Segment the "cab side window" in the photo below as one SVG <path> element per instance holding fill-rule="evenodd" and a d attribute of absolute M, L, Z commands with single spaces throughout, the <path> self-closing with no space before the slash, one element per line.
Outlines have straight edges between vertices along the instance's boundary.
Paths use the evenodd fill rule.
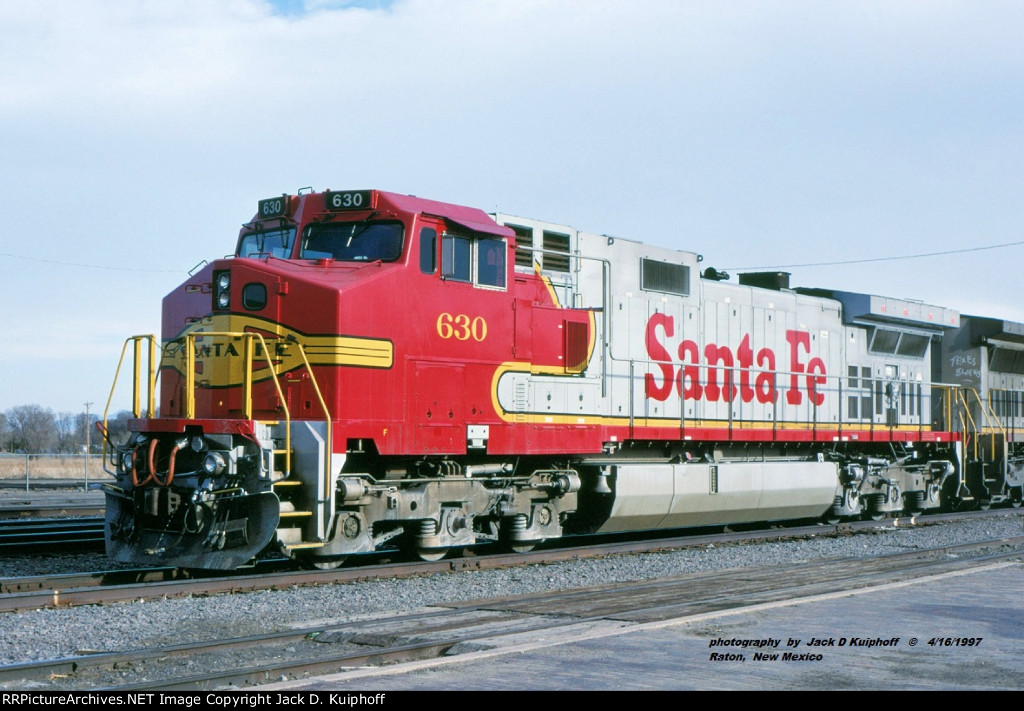
<path fill-rule="evenodd" d="M 425 227 L 420 230 L 420 268 L 422 273 L 429 274 L 433 274 L 436 270 L 437 238 L 436 229 Z"/>
<path fill-rule="evenodd" d="M 455 233 L 443 232 L 441 242 L 441 277 L 448 280 L 472 283 L 478 286 L 504 289 L 506 285 L 506 261 L 507 244 L 505 240 L 479 237 Z"/>
<path fill-rule="evenodd" d="M 467 282 L 471 281 L 471 238 L 455 234 L 445 233 L 442 240 L 442 276 L 448 279 Z"/>
<path fill-rule="evenodd" d="M 504 288 L 506 271 L 505 266 L 505 245 L 503 241 L 487 239 L 477 241 L 477 282 L 482 285 Z"/>

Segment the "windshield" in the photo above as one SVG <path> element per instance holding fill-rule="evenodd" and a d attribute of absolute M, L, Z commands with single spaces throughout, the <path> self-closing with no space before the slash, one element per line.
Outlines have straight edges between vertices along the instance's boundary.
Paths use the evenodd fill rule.
<path fill-rule="evenodd" d="M 282 229 L 250 233 L 243 236 L 239 244 L 237 256 L 244 257 L 271 256 L 284 259 L 290 257 L 296 231 L 295 228 Z"/>
<path fill-rule="evenodd" d="M 343 261 L 395 261 L 401 256 L 403 237 L 403 224 L 396 222 L 351 222 L 311 226 L 306 232 L 302 241 L 300 258 L 310 259 L 331 258 Z"/>

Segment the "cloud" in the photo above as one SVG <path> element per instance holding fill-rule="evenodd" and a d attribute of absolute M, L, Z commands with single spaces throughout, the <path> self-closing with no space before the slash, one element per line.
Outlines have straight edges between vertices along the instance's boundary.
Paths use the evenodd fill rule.
<path fill-rule="evenodd" d="M 105 271 L 1 258 L 3 302 L 28 305 L 7 317 L 13 325 L 120 322 L 127 332 L 156 331 L 160 300 L 193 264 L 231 252 L 239 225 L 250 217 L 258 199 L 300 188 L 384 188 L 534 217 L 702 253 L 714 264 L 782 264 L 915 253 L 1014 241 L 1022 231 L 1016 205 L 1023 179 L 1024 47 L 1017 36 L 1024 6 L 1007 2 L 665 2 L 661 0 L 396 0 L 391 3 L 241 0 L 144 1 L 43 0 L 0 4 L 5 40 L 0 46 L 0 178 L 7 208 L 0 230 L 0 252 L 118 268 Z M 907 296 L 956 307 L 981 287 L 1004 316 L 1024 320 L 1013 269 L 991 256 L 952 261 L 799 271 L 793 282 Z M 21 345 L 0 354 L 27 370 L 36 352 Z M 83 377 L 69 371 L 67 389 Z"/>

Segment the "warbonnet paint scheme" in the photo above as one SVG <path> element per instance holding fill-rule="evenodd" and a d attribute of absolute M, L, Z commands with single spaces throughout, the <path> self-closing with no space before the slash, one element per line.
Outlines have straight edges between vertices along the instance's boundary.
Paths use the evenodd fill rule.
<path fill-rule="evenodd" d="M 231 569 L 270 549 L 328 568 L 353 555 L 401 546 L 427 560 L 454 548 L 493 541 L 517 551 L 568 534 L 815 517 L 878 516 L 966 503 L 1020 503 L 1024 338 L 1016 324 L 962 317 L 953 309 L 860 293 L 791 288 L 785 273 L 741 274 L 737 285 L 715 269 L 699 270 L 701 256 L 532 220 L 376 190 L 290 194 L 259 201 L 257 213 L 241 230 L 234 257 L 211 262 L 164 298 L 161 337 L 133 337 L 135 411 L 127 441 L 111 441 L 107 499 L 108 553 L 115 561 Z M 982 382 L 1002 373 L 998 389 Z"/>

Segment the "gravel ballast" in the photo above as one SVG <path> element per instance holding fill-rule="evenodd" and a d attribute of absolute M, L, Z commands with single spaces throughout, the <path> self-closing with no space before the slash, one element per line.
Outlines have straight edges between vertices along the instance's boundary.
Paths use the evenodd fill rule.
<path fill-rule="evenodd" d="M 344 621 L 425 607 L 433 604 L 746 567 L 770 567 L 822 559 L 872 556 L 1021 535 L 1024 529 L 1019 511 L 1002 516 L 916 527 L 880 528 L 856 535 L 824 536 L 768 543 L 700 547 L 672 552 L 620 556 L 502 570 L 456 572 L 415 578 L 393 579 L 185 599 L 173 599 L 0 614 L 0 664 L 52 659 L 90 653 L 150 648 L 196 640 L 212 640 Z M 53 572 L 53 560 L 44 572 L 45 560 L 34 559 L 30 570 L 17 570 L 17 558 L 0 559 L 4 577 Z M 79 556 L 76 571 L 85 569 Z"/>

